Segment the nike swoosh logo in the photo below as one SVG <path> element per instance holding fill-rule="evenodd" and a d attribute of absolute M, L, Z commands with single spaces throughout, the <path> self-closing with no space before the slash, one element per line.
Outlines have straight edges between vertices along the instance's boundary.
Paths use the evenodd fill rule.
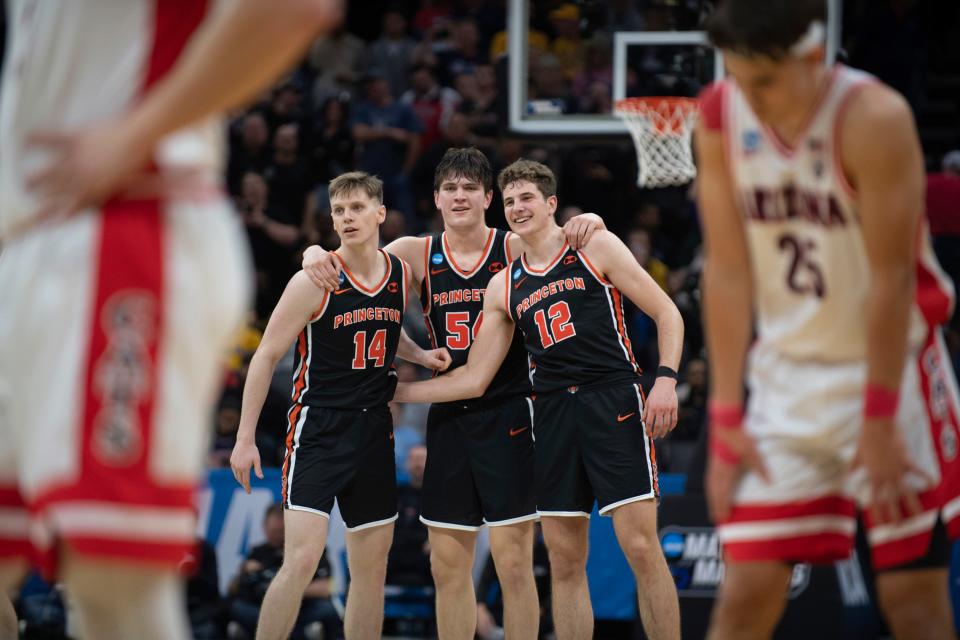
<path fill-rule="evenodd" d="M 515 283 L 515 289 L 519 289 L 519 288 L 527 278 L 527 276 L 525 276 Z"/>
<path fill-rule="evenodd" d="M 444 268 L 440 269 L 431 269 L 430 273 L 434 276 L 449 270 L 449 268 Z"/>
<path fill-rule="evenodd" d="M 346 288 L 342 289 L 339 289 L 333 292 L 334 295 L 340 295 L 347 292 L 351 290 L 352 289 Z"/>
<path fill-rule="evenodd" d="M 510 429 L 509 434 L 512 438 L 513 437 L 525 431 L 529 427 L 523 427 L 519 428 L 516 428 Z"/>
<path fill-rule="evenodd" d="M 617 421 L 619 422 L 623 422 L 625 421 L 636 414 L 636 412 L 632 412 L 626 415 L 618 415 L 617 417 Z"/>

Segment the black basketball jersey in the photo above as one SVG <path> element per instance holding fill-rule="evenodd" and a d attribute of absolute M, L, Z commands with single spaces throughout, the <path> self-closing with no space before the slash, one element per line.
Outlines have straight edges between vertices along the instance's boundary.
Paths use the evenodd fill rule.
<path fill-rule="evenodd" d="M 406 275 L 403 261 L 381 250 L 389 265 L 383 280 L 372 289 L 367 289 L 355 279 L 343 263 L 339 289 L 326 294 L 320 308 L 298 337 L 292 401 L 310 406 L 349 409 L 368 408 L 384 404 L 393 397 L 397 379 L 393 364 L 399 341 L 406 298 Z"/>
<path fill-rule="evenodd" d="M 639 373 L 625 328 L 621 293 L 592 267 L 582 253 L 572 250 L 565 242 L 563 248 L 547 268 L 541 271 L 530 269 L 523 256 L 511 263 L 508 281 L 507 301 L 509 313 L 524 336 L 526 349 L 530 356 L 531 377 L 535 393 L 544 393 L 564 388 L 585 385 L 602 380 L 635 380 Z"/>
<path fill-rule="evenodd" d="M 490 279 L 510 262 L 506 231 L 490 229 L 482 259 L 468 270 L 455 263 L 447 246 L 444 234 L 429 236 L 425 254 L 425 272 L 422 296 L 426 324 L 434 348 L 446 347 L 453 360 L 448 372 L 466 363 L 470 347 L 482 322 L 483 299 Z M 489 399 L 513 395 L 529 395 L 531 391 L 526 352 L 519 332 L 515 332 L 510 348 L 501 366 L 482 398 Z"/>

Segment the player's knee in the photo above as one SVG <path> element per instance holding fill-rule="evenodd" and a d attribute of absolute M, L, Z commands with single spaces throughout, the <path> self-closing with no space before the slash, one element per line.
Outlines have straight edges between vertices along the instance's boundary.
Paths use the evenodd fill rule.
<path fill-rule="evenodd" d="M 285 553 L 281 570 L 295 580 L 308 582 L 313 576 L 317 570 L 322 553 L 322 549 L 318 550 L 311 547 L 301 547 L 290 550 Z"/>
<path fill-rule="evenodd" d="M 552 577 L 558 580 L 568 580 L 583 576 L 586 570 L 587 550 L 585 546 L 566 544 L 556 545 L 552 548 L 548 548 L 550 567 Z"/>
<path fill-rule="evenodd" d="M 642 533 L 635 533 L 621 539 L 621 548 L 630 566 L 637 572 L 642 572 L 663 562 L 658 539 L 653 535 Z"/>
<path fill-rule="evenodd" d="M 501 554 L 494 558 L 497 574 L 500 582 L 505 590 L 511 590 L 522 586 L 527 582 L 533 582 L 532 558 L 523 553 L 518 551 L 513 553 Z"/>
<path fill-rule="evenodd" d="M 454 552 L 441 547 L 432 547 L 430 556 L 431 570 L 435 583 L 440 584 L 446 584 L 460 580 L 469 579 L 473 561 L 472 555 L 461 552 Z"/>

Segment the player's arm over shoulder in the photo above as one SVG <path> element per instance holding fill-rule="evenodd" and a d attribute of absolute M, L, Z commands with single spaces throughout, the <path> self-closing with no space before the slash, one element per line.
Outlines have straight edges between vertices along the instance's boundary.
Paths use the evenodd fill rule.
<path fill-rule="evenodd" d="M 420 285 L 425 275 L 425 255 L 428 245 L 428 237 L 405 236 L 396 239 L 384 247 L 387 252 L 403 260 L 408 266 L 413 277 L 415 285 Z"/>

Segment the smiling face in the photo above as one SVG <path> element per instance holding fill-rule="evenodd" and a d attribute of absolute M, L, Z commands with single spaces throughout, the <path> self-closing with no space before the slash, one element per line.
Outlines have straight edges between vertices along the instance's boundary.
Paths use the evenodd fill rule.
<path fill-rule="evenodd" d="M 440 210 L 446 228 L 466 229 L 483 224 L 485 211 L 492 199 L 492 192 L 485 192 L 482 184 L 476 180 L 462 176 L 448 176 L 441 183 L 438 191 L 434 192 L 435 205 Z"/>
<path fill-rule="evenodd" d="M 524 180 L 518 180 L 503 186 L 503 197 L 504 213 L 511 230 L 524 238 L 530 237 L 555 223 L 553 216 L 557 207 L 557 199 L 555 195 L 545 197 L 538 187 L 532 182 Z"/>
<path fill-rule="evenodd" d="M 384 220 L 386 213 L 385 207 L 376 199 L 371 197 L 362 189 L 358 188 L 336 194 L 331 199 L 331 212 L 334 228 L 341 240 L 342 246 L 349 246 L 358 247 L 368 243 L 378 244 L 379 236 L 379 226 Z"/>

